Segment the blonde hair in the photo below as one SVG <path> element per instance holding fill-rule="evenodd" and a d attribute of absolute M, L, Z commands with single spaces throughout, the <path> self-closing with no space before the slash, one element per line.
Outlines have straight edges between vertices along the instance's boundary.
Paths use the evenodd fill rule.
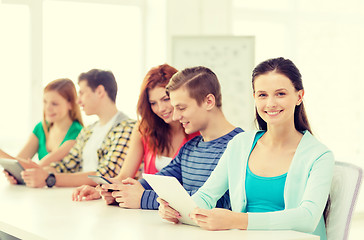
<path fill-rule="evenodd" d="M 71 104 L 71 108 L 69 111 L 69 116 L 73 121 L 77 120 L 83 127 L 83 123 L 80 108 L 76 101 L 77 101 L 77 94 L 76 89 L 74 84 L 71 80 L 66 78 L 61 78 L 63 79 L 57 79 L 49 83 L 44 89 L 44 93 L 51 91 L 55 91 L 59 94 Z M 51 124 L 47 123 L 45 119 L 45 113 L 43 112 L 43 124 L 44 131 L 47 135 L 49 127 L 53 124 Z"/>

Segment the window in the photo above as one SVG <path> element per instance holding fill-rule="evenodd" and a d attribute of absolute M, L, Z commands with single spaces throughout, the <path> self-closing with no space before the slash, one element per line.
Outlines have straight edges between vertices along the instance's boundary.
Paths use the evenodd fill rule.
<path fill-rule="evenodd" d="M 29 121 L 23 121 L 30 118 L 30 102 L 31 95 L 30 90 L 29 51 L 29 11 L 27 7 L 23 5 L 0 4 L 0 27 L 1 31 L 0 46 L 0 64 L 1 68 L 0 75 L 2 90 L 0 95 L 1 109 L 2 114 L 0 128 L 0 147 L 12 154 L 18 154 L 20 144 L 26 141 L 31 127 Z"/>
<path fill-rule="evenodd" d="M 0 131 L 0 147 L 11 154 L 16 155 L 28 137 L 37 122 L 42 120 L 42 98 L 40 89 L 53 80 L 65 77 L 72 79 L 77 87 L 77 78 L 80 73 L 96 68 L 111 70 L 114 74 L 118 83 L 118 96 L 116 101 L 118 108 L 131 117 L 136 119 L 136 105 L 139 93 L 140 84 L 144 75 L 144 54 L 143 1 L 85 0 L 64 1 L 54 0 L 33 1 L 11 0 L 5 0 L 0 3 L 0 15 L 1 33 L 0 46 L 1 50 L 0 59 L 1 68 L 0 76 L 6 89 L 0 96 L 1 109 L 8 117 L 2 117 Z M 94 121 L 96 117 L 85 117 L 84 121 L 86 125 Z"/>
<path fill-rule="evenodd" d="M 44 1 L 44 19 L 43 23 L 44 39 L 43 58 L 44 62 L 43 66 L 43 86 L 55 79 L 63 77 L 67 77 L 73 80 L 77 86 L 77 79 L 80 73 L 95 68 L 111 70 L 114 74 L 118 83 L 117 105 L 119 109 L 126 113 L 131 117 L 136 118 L 136 104 L 138 97 L 140 84 L 143 76 L 142 69 L 142 30 L 141 13 L 140 8 L 133 6 L 129 6 L 108 4 L 62 1 Z M 96 119 L 86 117 L 86 124 Z"/>

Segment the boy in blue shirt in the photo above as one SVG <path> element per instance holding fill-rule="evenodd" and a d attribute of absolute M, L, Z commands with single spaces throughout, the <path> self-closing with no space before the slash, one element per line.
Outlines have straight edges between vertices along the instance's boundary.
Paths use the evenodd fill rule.
<path fill-rule="evenodd" d="M 219 81 L 216 76 L 210 69 L 203 67 L 195 67 L 182 70 L 174 75 L 167 86 L 167 91 L 174 109 L 173 119 L 180 121 L 187 135 L 198 131 L 202 134 L 192 139 L 181 148 L 175 159 L 157 174 L 176 177 L 187 191 L 192 195 L 195 192 L 202 186 L 216 166 L 228 143 L 235 135 L 243 131 L 241 128 L 237 128 L 227 121 L 221 109 L 222 104 L 222 100 Z M 107 185 L 103 185 L 103 189 L 100 193 L 107 204 L 117 203 L 121 207 L 129 208 L 158 209 L 159 204 L 156 200 L 158 196 L 156 194 L 144 179 L 138 181 L 134 179 L 128 178 L 119 183 Z M 228 192 L 218 201 L 217 206 L 226 208 L 230 208 L 230 204 Z M 106 190 L 111 189 L 115 191 L 111 193 Z M 91 195 L 92 191 L 86 194 Z"/>

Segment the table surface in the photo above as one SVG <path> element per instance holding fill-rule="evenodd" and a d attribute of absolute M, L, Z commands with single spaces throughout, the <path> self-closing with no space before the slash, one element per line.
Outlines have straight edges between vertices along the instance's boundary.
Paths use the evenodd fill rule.
<path fill-rule="evenodd" d="M 114 206 L 107 206 L 102 200 L 75 202 L 71 201 L 72 188 L 33 189 L 24 186 L 8 184 L 2 174 L 0 174 L 0 230 L 21 239 L 110 239 L 125 239 L 129 240 L 156 239 L 161 240 L 165 239 L 182 240 L 196 240 L 206 239 L 210 240 L 239 239 L 247 239 L 252 240 L 259 239 L 302 240 L 319 240 L 318 236 L 292 231 L 243 231 L 239 230 L 217 231 L 207 231 L 198 227 L 181 224 L 174 224 L 163 221 L 155 210 L 124 209 Z"/>

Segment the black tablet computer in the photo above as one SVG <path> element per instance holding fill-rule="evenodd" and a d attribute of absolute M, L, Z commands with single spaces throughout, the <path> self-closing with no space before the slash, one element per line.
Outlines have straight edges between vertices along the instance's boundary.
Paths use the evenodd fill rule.
<path fill-rule="evenodd" d="M 25 184 L 20 174 L 24 169 L 17 160 L 13 159 L 10 159 L 0 158 L 0 165 L 10 174 L 17 180 L 18 184 Z"/>
<path fill-rule="evenodd" d="M 92 179 L 95 183 L 100 184 L 112 184 L 112 182 L 111 182 L 102 176 L 90 175 L 88 175 L 88 178 Z"/>

